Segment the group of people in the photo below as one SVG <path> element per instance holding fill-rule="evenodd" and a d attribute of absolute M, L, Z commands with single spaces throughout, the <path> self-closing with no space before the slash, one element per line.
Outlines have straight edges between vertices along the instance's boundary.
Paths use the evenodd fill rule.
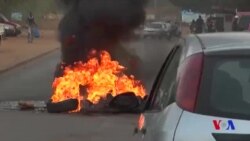
<path fill-rule="evenodd" d="M 206 23 L 204 20 L 201 15 L 197 20 L 193 20 L 190 25 L 190 29 L 191 33 L 195 33 L 197 34 L 205 32 L 217 32 L 224 31 L 224 23 L 222 22 L 221 21 L 220 17 L 216 17 L 210 16 L 206 19 Z M 247 23 L 247 20 L 241 20 L 241 18 L 237 15 L 233 18 L 231 26 L 232 24 L 231 30 L 234 31 L 250 31 L 250 23 Z"/>
<path fill-rule="evenodd" d="M 200 15 L 199 18 L 195 21 L 196 20 L 192 20 L 190 27 L 190 29 L 191 33 L 202 33 L 204 28 L 204 21 L 202 17 Z"/>
<path fill-rule="evenodd" d="M 191 23 L 190 28 L 191 33 L 197 33 L 195 34 L 203 33 L 206 29 L 206 32 L 215 32 L 217 31 L 216 20 L 214 20 L 212 16 L 208 17 L 205 23 L 204 18 L 203 20 L 202 16 L 199 16 L 197 20 L 195 21 L 194 19 Z"/>

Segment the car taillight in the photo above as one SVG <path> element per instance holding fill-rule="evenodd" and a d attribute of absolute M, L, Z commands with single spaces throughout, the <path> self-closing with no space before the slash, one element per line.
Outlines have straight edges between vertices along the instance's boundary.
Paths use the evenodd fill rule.
<path fill-rule="evenodd" d="M 184 61 L 181 65 L 178 71 L 178 75 L 177 78 L 178 84 L 176 97 L 176 101 L 179 106 L 185 110 L 192 112 L 194 112 L 196 103 L 197 96 L 199 91 L 200 82 L 202 73 L 203 61 L 203 53 L 198 53 L 200 54 L 195 54 L 184 60 Z"/>

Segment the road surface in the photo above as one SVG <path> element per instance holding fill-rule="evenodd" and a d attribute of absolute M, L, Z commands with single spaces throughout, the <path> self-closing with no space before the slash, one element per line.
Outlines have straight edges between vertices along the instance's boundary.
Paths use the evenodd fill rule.
<path fill-rule="evenodd" d="M 81 140 L 92 141 L 108 141 L 112 140 L 116 141 L 120 140 L 131 141 L 139 138 L 132 136 L 133 129 L 135 126 L 137 115 L 121 114 L 117 115 L 103 114 L 86 115 L 78 114 L 55 114 L 15 111 L 6 111 L 0 110 L 0 140 L 9 141 L 17 140 L 22 141 L 77 141 Z M 9 71 L 0 75 L 0 101 L 27 100 L 48 100 L 51 94 L 51 84 L 53 80 L 53 75 L 55 67 L 58 62 L 60 57 L 60 51 L 56 51 L 29 63 Z M 143 41 L 135 41 L 126 45 L 129 49 L 133 49 L 142 59 L 146 63 L 145 70 L 147 73 L 148 80 L 146 85 L 149 92 L 153 80 L 170 49 L 173 45 L 173 42 L 169 42 L 164 40 L 145 40 Z"/>

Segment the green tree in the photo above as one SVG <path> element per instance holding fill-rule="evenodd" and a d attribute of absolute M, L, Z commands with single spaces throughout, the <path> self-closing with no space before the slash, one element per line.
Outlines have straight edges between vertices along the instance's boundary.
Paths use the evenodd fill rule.
<path fill-rule="evenodd" d="M 54 0 L 0 0 L 0 12 L 4 13 L 8 18 L 12 12 L 20 12 L 25 16 L 27 16 L 29 12 L 33 12 L 33 13 L 37 18 L 41 18 L 44 15 L 53 12 L 54 14 L 57 10 L 56 9 L 56 5 Z"/>
<path fill-rule="evenodd" d="M 250 11 L 250 6 L 249 8 L 250 2 L 250 0 L 170 0 L 172 3 L 185 9 L 189 9 L 201 11 L 209 11 L 211 10 L 213 6 L 219 6 L 225 8 L 237 9 L 246 11 Z"/>

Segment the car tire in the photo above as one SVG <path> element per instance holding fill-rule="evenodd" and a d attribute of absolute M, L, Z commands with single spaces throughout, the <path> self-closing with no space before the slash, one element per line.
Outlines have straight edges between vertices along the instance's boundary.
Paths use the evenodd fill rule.
<path fill-rule="evenodd" d="M 77 109 L 79 103 L 77 99 L 68 99 L 70 100 L 66 100 L 61 102 L 56 103 L 52 103 L 51 99 L 47 104 L 47 111 L 50 113 L 63 113 L 72 111 Z"/>

